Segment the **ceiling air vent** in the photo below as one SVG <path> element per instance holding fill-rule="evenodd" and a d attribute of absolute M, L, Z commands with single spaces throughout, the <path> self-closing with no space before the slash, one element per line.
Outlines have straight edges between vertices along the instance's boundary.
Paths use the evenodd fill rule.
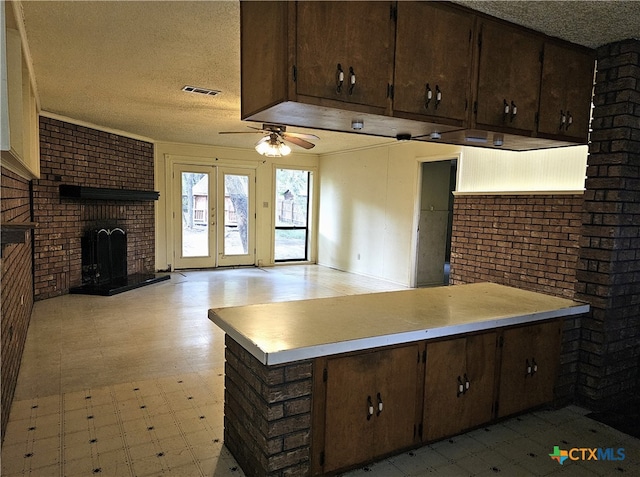
<path fill-rule="evenodd" d="M 204 95 L 215 96 L 221 93 L 221 91 L 217 90 L 213 90 L 205 88 L 198 87 L 186 85 L 182 89 L 182 91 L 190 93 L 202 94 Z"/>

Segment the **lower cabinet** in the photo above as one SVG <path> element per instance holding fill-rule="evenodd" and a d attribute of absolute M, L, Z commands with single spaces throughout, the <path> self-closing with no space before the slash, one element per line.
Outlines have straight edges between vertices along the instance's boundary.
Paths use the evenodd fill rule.
<path fill-rule="evenodd" d="M 496 333 L 492 332 L 454 339 L 428 343 L 426 347 L 426 362 L 424 396 L 423 404 L 424 408 L 422 432 L 423 441 L 431 441 L 453 435 L 491 420 L 493 408 L 496 344 Z"/>
<path fill-rule="evenodd" d="M 561 343 L 561 320 L 556 320 L 543 323 L 507 329 L 503 331 L 500 340 L 501 353 L 498 396 L 496 417 L 504 417 L 549 402 L 553 399 L 554 386 L 558 372 Z"/>
<path fill-rule="evenodd" d="M 496 419 L 526 410 L 553 400 L 553 390 L 559 364 L 561 337 L 561 319 L 545 322 L 427 341 L 315 359 L 314 367 L 311 475 L 331 474 L 372 461 L 390 454 L 463 432 Z"/>
<path fill-rule="evenodd" d="M 414 446 L 417 411 L 418 379 L 418 369 L 420 354 L 419 343 L 406 346 L 327 359 L 323 378 L 325 387 L 324 424 L 324 444 L 319 456 L 320 473 L 327 473 L 359 463 L 369 461 L 397 450 Z"/>

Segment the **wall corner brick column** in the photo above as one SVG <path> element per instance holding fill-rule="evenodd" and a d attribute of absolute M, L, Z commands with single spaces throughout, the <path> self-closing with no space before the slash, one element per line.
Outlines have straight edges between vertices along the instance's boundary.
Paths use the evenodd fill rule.
<path fill-rule="evenodd" d="M 590 303 L 592 311 L 583 321 L 578 372 L 577 398 L 593 409 L 611 406 L 637 392 L 639 383 L 640 337 L 640 40 L 627 40 L 601 47 L 597 51 L 598 58 L 591 140 L 589 153 L 581 240 L 577 272 L 576 298 Z"/>
<path fill-rule="evenodd" d="M 224 432 L 225 444 L 249 477 L 281 477 L 310 475 L 311 411 L 312 377 L 313 361 L 309 360 L 274 366 L 265 366 L 226 334 L 225 339 L 225 377 Z"/>

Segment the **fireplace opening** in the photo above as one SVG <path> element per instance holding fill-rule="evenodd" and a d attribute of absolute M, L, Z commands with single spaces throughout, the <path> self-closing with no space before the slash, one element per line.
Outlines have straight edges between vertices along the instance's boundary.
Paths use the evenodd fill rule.
<path fill-rule="evenodd" d="M 126 231 L 121 228 L 117 227 L 112 229 L 104 228 L 87 230 L 81 240 L 82 248 L 82 284 L 98 284 L 110 282 L 127 276 L 127 238 Z"/>
<path fill-rule="evenodd" d="M 141 273 L 127 274 L 127 232 L 123 227 L 111 226 L 109 227 L 94 227 L 87 229 L 81 239 L 82 257 L 82 283 L 80 287 L 71 288 L 69 293 L 100 295 L 112 295 L 143 286 L 169 279 L 170 275 L 158 275 L 151 273 Z"/>

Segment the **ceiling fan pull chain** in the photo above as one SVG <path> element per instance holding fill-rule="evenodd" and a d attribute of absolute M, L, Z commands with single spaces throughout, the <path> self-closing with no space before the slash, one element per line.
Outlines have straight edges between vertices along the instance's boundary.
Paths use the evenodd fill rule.
<path fill-rule="evenodd" d="M 336 81 L 336 93 L 340 94 L 342 90 L 342 86 L 344 81 L 344 72 L 340 63 L 337 64 Z"/>
<path fill-rule="evenodd" d="M 350 74 L 350 78 L 349 95 L 352 95 L 355 85 L 356 81 L 356 77 L 354 72 L 353 67 L 350 67 L 349 74 Z"/>

